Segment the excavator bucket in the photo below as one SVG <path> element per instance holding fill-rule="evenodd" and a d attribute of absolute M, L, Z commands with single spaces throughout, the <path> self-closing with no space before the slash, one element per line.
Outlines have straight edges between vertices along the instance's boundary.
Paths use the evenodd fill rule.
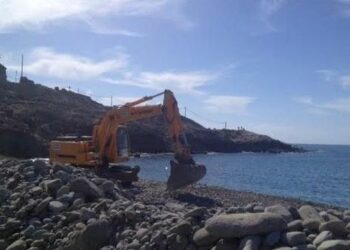
<path fill-rule="evenodd" d="M 182 163 L 178 161 L 174 160 L 171 160 L 170 163 L 171 168 L 170 171 L 170 175 L 167 182 L 167 190 L 169 191 L 173 191 L 177 189 L 185 187 L 198 181 L 203 178 L 206 174 L 206 167 L 203 165 L 197 165 L 193 162 L 194 163 Z"/>

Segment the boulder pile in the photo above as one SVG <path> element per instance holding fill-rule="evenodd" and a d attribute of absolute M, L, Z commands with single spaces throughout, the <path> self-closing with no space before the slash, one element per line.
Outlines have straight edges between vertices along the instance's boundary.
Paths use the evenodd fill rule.
<path fill-rule="evenodd" d="M 90 170 L 67 165 L 51 164 L 41 160 L 12 160 L 6 159 L 0 161 L 0 249 L 14 250 L 67 249 L 89 250 L 100 249 L 106 250 L 119 249 L 145 250 L 150 249 L 187 249 L 211 249 L 215 250 L 236 249 L 242 250 L 273 249 L 286 250 L 291 249 L 350 250 L 350 211 L 343 211 L 332 209 L 324 210 L 308 205 L 298 208 L 279 205 L 264 207 L 260 203 L 249 204 L 243 207 L 199 207 L 183 202 L 167 202 L 163 204 L 147 204 L 134 199 L 136 191 L 132 188 L 125 189 L 115 180 L 100 177 Z"/>

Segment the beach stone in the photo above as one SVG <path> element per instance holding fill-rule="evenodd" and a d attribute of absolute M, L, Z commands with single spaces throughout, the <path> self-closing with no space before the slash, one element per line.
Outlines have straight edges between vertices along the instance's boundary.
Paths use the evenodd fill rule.
<path fill-rule="evenodd" d="M 346 240 L 326 240 L 328 241 L 324 241 L 317 249 L 318 250 L 349 250 L 350 248 L 350 241 Z"/>
<path fill-rule="evenodd" d="M 13 243 L 6 248 L 6 250 L 23 250 L 27 249 L 26 242 L 21 239 L 14 241 Z"/>
<path fill-rule="evenodd" d="M 320 224 L 319 229 L 320 233 L 322 231 L 331 231 L 334 235 L 339 236 L 343 236 L 347 235 L 346 225 L 343 221 L 339 220 L 334 220 L 326 222 Z"/>
<path fill-rule="evenodd" d="M 261 243 L 261 237 L 254 235 L 252 236 L 247 236 L 241 239 L 240 243 L 238 247 L 238 250 L 259 250 L 259 247 Z"/>
<path fill-rule="evenodd" d="M 35 230 L 35 227 L 33 225 L 29 225 L 23 232 L 23 235 L 28 238 L 32 235 Z"/>
<path fill-rule="evenodd" d="M 58 213 L 64 210 L 65 210 L 66 206 L 62 203 L 59 201 L 51 201 L 48 206 L 49 210 L 55 213 Z"/>
<path fill-rule="evenodd" d="M 240 238 L 248 235 L 265 234 L 275 231 L 282 231 L 287 229 L 287 224 L 282 217 L 276 214 L 270 213 L 247 213 L 243 214 L 231 214 L 221 215 L 215 216 L 206 221 L 206 229 L 211 235 L 224 238 Z"/>
<path fill-rule="evenodd" d="M 39 174 L 44 175 L 45 175 L 49 172 L 49 168 L 45 162 L 41 160 L 35 160 L 34 162 L 33 160 L 34 171 Z"/>
<path fill-rule="evenodd" d="M 322 232 L 314 239 L 313 244 L 314 245 L 317 247 L 323 242 L 327 240 L 331 240 L 333 237 L 333 236 L 332 232 L 328 231 L 324 231 Z"/>
<path fill-rule="evenodd" d="M 287 223 L 293 220 L 292 214 L 289 211 L 289 210 L 281 205 L 273 205 L 275 206 L 270 206 L 265 208 L 265 212 L 275 213 L 281 216 Z"/>
<path fill-rule="evenodd" d="M 103 197 L 103 191 L 99 188 L 92 182 L 88 180 L 88 179 L 84 177 L 81 177 L 74 180 L 70 183 L 70 190 L 74 192 L 83 194 L 87 199 L 92 200 L 97 199 Z"/>
<path fill-rule="evenodd" d="M 70 190 L 68 186 L 64 185 L 66 186 L 62 186 L 58 191 L 57 190 L 56 197 L 59 197 L 65 194 L 68 194 Z"/>
<path fill-rule="evenodd" d="M 238 248 L 239 244 L 239 242 L 235 239 L 220 239 L 216 244 L 211 250 L 234 250 Z"/>
<path fill-rule="evenodd" d="M 292 250 L 294 249 L 290 247 L 286 247 L 285 246 L 281 247 L 273 248 L 273 250 Z"/>
<path fill-rule="evenodd" d="M 192 226 L 189 222 L 185 221 L 183 221 L 181 222 L 169 229 L 170 234 L 171 233 L 175 233 L 181 235 L 186 235 L 184 236 L 191 234 L 192 230 Z"/>
<path fill-rule="evenodd" d="M 82 231 L 80 239 L 80 244 L 79 242 L 80 249 L 89 250 L 93 250 L 98 249 L 102 247 L 107 244 L 110 236 L 112 232 L 112 227 L 110 223 L 106 220 L 97 220 L 97 221 L 86 226 L 84 230 Z"/>
<path fill-rule="evenodd" d="M 310 244 L 305 244 L 301 245 L 295 246 L 291 249 L 296 250 L 316 250 L 318 249 L 314 246 Z"/>
<path fill-rule="evenodd" d="M 30 192 L 34 195 L 36 196 L 40 195 L 43 191 L 43 190 L 40 186 L 36 186 L 32 188 Z"/>
<path fill-rule="evenodd" d="M 40 186 L 43 187 L 44 190 L 52 196 L 55 196 L 57 191 L 62 185 L 62 181 L 59 179 L 55 179 L 53 180 L 46 180 L 42 182 L 41 182 Z"/>
<path fill-rule="evenodd" d="M 300 216 L 303 220 L 310 219 L 322 221 L 322 217 L 320 216 L 315 208 L 309 205 L 304 205 L 300 207 L 298 211 Z"/>
<path fill-rule="evenodd" d="M 105 194 L 113 194 L 114 190 L 114 183 L 112 181 L 108 180 L 107 180 L 103 182 L 101 187 Z"/>
<path fill-rule="evenodd" d="M 290 206 L 289 205 L 288 210 L 291 214 L 294 220 L 298 220 L 302 218 L 300 216 L 298 210 L 298 209 L 292 206 Z"/>
<path fill-rule="evenodd" d="M 193 240 L 196 245 L 200 247 L 203 246 L 209 246 L 213 244 L 217 241 L 218 241 L 219 237 L 208 234 L 210 233 L 204 228 L 202 228 L 195 232 L 195 233 L 193 237 Z"/>
<path fill-rule="evenodd" d="M 320 220 L 316 219 L 305 219 L 303 222 L 303 226 L 304 228 L 314 232 L 319 230 L 319 227 L 321 223 Z"/>
<path fill-rule="evenodd" d="M 301 231 L 303 228 L 303 221 L 301 220 L 295 220 L 293 221 L 288 223 L 287 228 L 288 231 Z"/>
<path fill-rule="evenodd" d="M 272 232 L 266 235 L 265 240 L 264 238 L 263 244 L 264 246 L 268 246 L 271 247 L 275 245 L 279 242 L 281 237 L 281 233 L 277 231 L 276 232 Z"/>
<path fill-rule="evenodd" d="M 306 240 L 306 236 L 305 233 L 301 232 L 289 232 L 287 233 L 282 235 L 282 242 L 290 246 L 294 246 L 301 245 L 305 244 Z"/>
<path fill-rule="evenodd" d="M 203 217 L 207 212 L 206 208 L 202 207 L 197 207 L 199 208 L 195 208 L 191 210 L 184 215 L 184 218 L 195 217 Z"/>
<path fill-rule="evenodd" d="M 71 179 L 71 175 L 62 170 L 57 171 L 54 175 L 54 177 L 59 179 L 64 183 L 68 183 Z"/>

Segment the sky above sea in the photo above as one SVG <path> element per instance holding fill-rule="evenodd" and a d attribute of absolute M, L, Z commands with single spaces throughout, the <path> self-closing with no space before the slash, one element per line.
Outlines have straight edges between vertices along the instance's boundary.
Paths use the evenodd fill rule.
<path fill-rule="evenodd" d="M 170 89 L 175 92 L 182 114 L 210 128 L 223 128 L 226 122 L 228 128 L 235 129 L 240 126 L 252 131 L 265 134 L 290 143 L 350 144 L 350 0 L 222 0 L 218 1 L 200 0 L 45 0 L 0 0 L 0 63 L 5 64 L 9 80 L 18 82 L 22 53 L 24 57 L 24 74 L 39 83 L 52 87 L 57 86 L 87 95 L 93 99 L 106 105 L 115 105 Z"/>

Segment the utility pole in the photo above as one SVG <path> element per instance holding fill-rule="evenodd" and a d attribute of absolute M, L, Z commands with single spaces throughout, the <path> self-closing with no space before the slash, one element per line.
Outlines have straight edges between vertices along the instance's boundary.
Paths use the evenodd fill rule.
<path fill-rule="evenodd" d="M 14 82 L 17 82 L 17 73 L 18 73 L 16 69 L 15 73 L 15 77 Z"/>
<path fill-rule="evenodd" d="M 21 79 L 23 76 L 23 69 L 24 57 L 22 53 L 21 60 Z"/>
<path fill-rule="evenodd" d="M 111 98 L 111 104 L 110 104 L 112 108 L 113 104 L 113 96 L 109 97 Z"/>
<path fill-rule="evenodd" d="M 225 131 L 227 128 L 227 122 L 225 120 Z"/>

